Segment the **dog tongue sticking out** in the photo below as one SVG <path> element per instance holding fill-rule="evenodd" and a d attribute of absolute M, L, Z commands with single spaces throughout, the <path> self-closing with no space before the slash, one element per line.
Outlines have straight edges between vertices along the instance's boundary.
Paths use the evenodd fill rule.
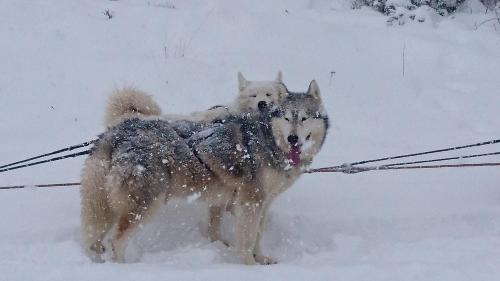
<path fill-rule="evenodd" d="M 290 149 L 288 153 L 288 157 L 289 163 L 293 166 L 298 166 L 300 163 L 300 149 L 298 145 L 293 145 Z"/>

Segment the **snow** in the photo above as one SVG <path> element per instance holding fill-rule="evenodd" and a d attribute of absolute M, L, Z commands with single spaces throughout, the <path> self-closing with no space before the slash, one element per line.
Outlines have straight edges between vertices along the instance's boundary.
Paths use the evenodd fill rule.
<path fill-rule="evenodd" d="M 152 93 L 165 113 L 180 114 L 231 102 L 237 94 L 237 70 L 251 80 L 270 80 L 282 69 L 289 90 L 305 91 L 311 79 L 317 79 L 332 124 L 326 143 L 312 166 L 319 167 L 477 142 L 500 137 L 500 127 L 498 122 L 500 53 L 500 32 L 493 22 L 474 29 L 476 25 L 489 17 L 475 0 L 461 13 L 449 18 L 434 17 L 423 23 L 409 21 L 403 26 L 386 26 L 386 17 L 369 9 L 351 10 L 346 0 L 210 1 L 152 1 L 53 1 L 4 0 L 0 12 L 0 105 L 1 163 L 7 163 L 89 140 L 104 130 L 102 121 L 106 98 L 114 86 L 133 85 Z M 500 256 L 500 174 L 497 167 L 480 168 L 403 171 L 376 171 L 351 175 L 337 174 L 306 174 L 271 206 L 269 223 L 263 238 L 263 251 L 281 261 L 278 265 L 247 267 L 239 264 L 232 251 L 219 242 L 211 244 L 206 238 L 206 207 L 202 203 L 183 200 L 169 204 L 135 238 L 128 253 L 129 264 L 92 264 L 79 245 L 79 191 L 76 187 L 53 188 L 35 188 L 2 191 L 0 197 L 0 280 L 88 280 L 98 278 L 113 280 L 376 280 L 498 280 Z M 37 184 L 77 181 L 84 158 L 76 158 L 0 174 L 0 185 Z M 462 154 L 498 151 L 498 144 L 471 150 Z M 229 215 L 224 221 L 225 235 L 232 237 L 232 219 Z M 110 20 L 102 13 L 108 9 L 114 16 Z M 494 161 L 499 157 L 491 156 L 483 160 Z M 402 75 L 403 47 L 405 71 Z"/>

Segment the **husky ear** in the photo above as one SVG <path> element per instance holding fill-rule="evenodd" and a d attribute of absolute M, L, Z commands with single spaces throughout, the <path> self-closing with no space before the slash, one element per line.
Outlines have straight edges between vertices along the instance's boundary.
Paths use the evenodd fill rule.
<path fill-rule="evenodd" d="M 246 80 L 241 72 L 238 72 L 238 78 L 239 86 L 239 90 L 241 91 L 245 88 L 247 87 L 248 83 L 248 81 Z"/>
<path fill-rule="evenodd" d="M 286 98 L 289 94 L 289 92 L 286 86 L 283 82 L 280 82 L 279 85 L 279 98 L 282 99 Z"/>
<path fill-rule="evenodd" d="M 319 86 L 315 80 L 312 80 L 310 83 L 307 93 L 307 94 L 311 95 L 316 99 L 321 99 Z"/>
<path fill-rule="evenodd" d="M 275 80 L 276 82 L 283 83 L 282 74 L 282 73 L 283 72 L 279 71 Z"/>

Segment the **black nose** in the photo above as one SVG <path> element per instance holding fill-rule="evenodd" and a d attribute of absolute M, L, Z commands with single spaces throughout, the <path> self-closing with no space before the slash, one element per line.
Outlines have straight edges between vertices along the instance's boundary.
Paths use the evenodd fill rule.
<path fill-rule="evenodd" d="M 297 135 L 289 135 L 287 139 L 288 139 L 288 142 L 292 145 L 294 145 L 298 143 L 298 139 L 299 139 Z"/>
<path fill-rule="evenodd" d="M 264 101 L 259 101 L 258 104 L 258 108 L 261 109 L 266 109 L 267 107 L 267 103 Z"/>

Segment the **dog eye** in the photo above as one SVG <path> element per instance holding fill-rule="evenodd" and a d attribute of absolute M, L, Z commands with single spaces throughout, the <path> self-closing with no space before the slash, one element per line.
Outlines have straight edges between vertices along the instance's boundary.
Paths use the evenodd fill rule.
<path fill-rule="evenodd" d="M 306 141 L 308 141 L 310 139 L 311 135 L 311 133 L 306 137 Z"/>
<path fill-rule="evenodd" d="M 250 95 L 250 97 L 255 98 L 258 96 L 256 95 Z"/>
<path fill-rule="evenodd" d="M 309 118 L 305 117 L 304 117 L 300 120 L 303 122 L 307 120 Z"/>
<path fill-rule="evenodd" d="M 289 118 L 285 117 L 284 119 L 288 122 L 290 122 Z"/>
<path fill-rule="evenodd" d="M 270 93 L 266 93 L 266 96 L 269 97 L 272 95 Z"/>

